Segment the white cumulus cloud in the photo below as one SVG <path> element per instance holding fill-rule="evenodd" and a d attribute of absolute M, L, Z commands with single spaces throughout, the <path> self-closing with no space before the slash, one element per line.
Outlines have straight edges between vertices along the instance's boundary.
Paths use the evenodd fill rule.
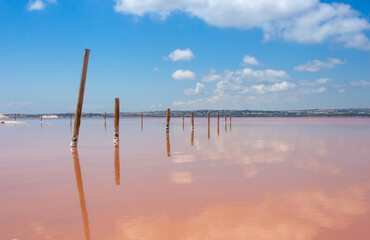
<path fill-rule="evenodd" d="M 370 81 L 364 80 L 360 80 L 358 81 L 354 81 L 350 83 L 351 86 L 355 86 L 366 87 L 370 86 Z"/>
<path fill-rule="evenodd" d="M 317 44 L 325 41 L 331 41 L 341 43 L 346 47 L 370 50 L 370 42 L 364 31 L 370 30 L 370 25 L 367 19 L 363 17 L 348 4 L 336 3 L 322 3 L 318 0 L 227 0 L 201 0 L 203 1 L 193 0 L 115 0 L 114 11 L 126 14 L 130 14 L 138 16 L 143 16 L 146 14 L 159 16 L 164 20 L 173 12 L 184 12 L 190 15 L 201 19 L 210 25 L 220 27 L 233 27 L 243 29 L 260 28 L 263 30 L 265 40 L 280 38 L 290 41 L 301 43 Z"/>
<path fill-rule="evenodd" d="M 168 55 L 168 58 L 173 61 L 179 61 L 183 60 L 185 61 L 189 61 L 194 58 L 194 55 L 192 51 L 188 48 L 184 50 L 178 49 L 175 50 Z"/>
<path fill-rule="evenodd" d="M 323 69 L 330 69 L 338 65 L 346 63 L 346 61 L 335 58 L 328 58 L 326 62 L 319 60 L 316 59 L 312 61 L 310 61 L 304 64 L 294 67 L 294 70 L 297 71 L 301 71 L 316 72 Z"/>
<path fill-rule="evenodd" d="M 258 60 L 254 57 L 253 56 L 245 55 L 243 59 L 243 64 L 246 65 L 258 65 L 260 64 Z"/>
<path fill-rule="evenodd" d="M 189 70 L 185 70 L 179 69 L 180 70 L 176 70 L 171 76 L 176 80 L 194 80 L 195 78 L 195 73 Z"/>
<path fill-rule="evenodd" d="M 204 94 L 205 92 L 204 87 L 206 86 L 203 84 L 198 82 L 197 81 L 196 86 L 193 90 L 192 88 L 186 89 L 184 91 L 185 95 L 197 95 Z"/>
<path fill-rule="evenodd" d="M 46 3 L 45 2 L 56 4 L 57 2 L 57 0 L 29 0 L 27 7 L 27 10 L 30 11 L 37 11 L 42 10 L 46 7 Z"/>
<path fill-rule="evenodd" d="M 256 70 L 249 68 L 245 68 L 237 71 L 236 72 L 239 76 L 248 80 L 260 82 L 278 82 L 282 80 L 283 79 L 288 79 L 290 78 L 288 74 L 285 71 L 281 70 L 268 69 L 262 70 Z"/>
<path fill-rule="evenodd" d="M 305 86 L 314 86 L 326 84 L 332 81 L 332 79 L 328 78 L 320 78 L 318 79 L 317 79 L 313 81 L 308 81 L 306 80 L 300 81 L 300 85 Z"/>
<path fill-rule="evenodd" d="M 202 82 L 211 82 L 216 81 L 221 79 L 221 75 L 217 74 L 214 74 L 217 72 L 213 69 L 211 69 L 209 74 L 205 76 L 202 78 Z"/>

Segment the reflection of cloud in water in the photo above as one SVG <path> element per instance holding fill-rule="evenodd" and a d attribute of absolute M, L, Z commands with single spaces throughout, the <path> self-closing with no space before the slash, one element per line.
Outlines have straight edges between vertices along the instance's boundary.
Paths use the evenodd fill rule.
<path fill-rule="evenodd" d="M 191 172 L 171 172 L 170 175 L 170 181 L 176 184 L 183 184 L 192 183 L 193 181 L 193 176 Z"/>
<path fill-rule="evenodd" d="M 206 207 L 201 213 L 182 220 L 174 219 L 164 213 L 163 217 L 153 218 L 141 216 L 125 222 L 117 222 L 117 239 L 200 239 L 247 239 L 270 240 L 280 239 L 289 240 L 309 240 L 314 239 L 326 229 L 333 231 L 345 229 L 349 227 L 359 215 L 365 214 L 368 210 L 369 205 L 364 195 L 368 193 L 369 187 L 356 187 L 352 186 L 339 191 L 327 193 L 320 190 L 308 190 L 288 193 L 281 195 L 267 195 L 258 203 L 243 202 L 231 204 L 223 204 Z"/>
<path fill-rule="evenodd" d="M 177 152 L 173 154 L 174 156 L 173 155 L 173 160 L 171 160 L 175 163 L 186 163 L 195 161 L 195 156 L 193 155 L 188 155 L 190 154 L 185 155 L 181 155 L 181 153 Z"/>
<path fill-rule="evenodd" d="M 257 175 L 259 171 L 257 167 L 247 166 L 244 169 L 244 176 L 245 178 L 249 178 L 253 177 Z"/>
<path fill-rule="evenodd" d="M 320 164 L 319 160 L 313 159 L 305 159 L 303 160 L 297 160 L 293 163 L 299 168 L 309 170 L 316 172 L 324 171 L 330 174 L 334 175 L 338 175 L 341 173 L 341 169 L 333 165 L 321 163 Z"/>

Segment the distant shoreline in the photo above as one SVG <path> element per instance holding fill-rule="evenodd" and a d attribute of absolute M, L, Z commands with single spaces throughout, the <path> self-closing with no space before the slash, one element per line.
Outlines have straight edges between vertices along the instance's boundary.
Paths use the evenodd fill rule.
<path fill-rule="evenodd" d="M 361 108 L 359 109 L 323 109 L 301 110 L 268 111 L 256 110 L 201 110 L 187 111 L 171 110 L 171 117 L 183 117 L 183 113 L 185 117 L 190 117 L 191 112 L 194 112 L 194 117 L 207 117 L 208 111 L 211 117 L 216 117 L 218 113 L 222 119 L 225 115 L 229 116 L 231 114 L 232 117 L 290 117 L 294 118 L 299 117 L 364 117 L 370 117 L 370 109 L 366 108 Z M 70 118 L 70 116 L 74 117 L 74 113 L 55 113 L 51 114 L 7 114 L 6 118 L 39 118 L 43 115 L 43 118 Z M 121 112 L 119 117 L 140 117 L 142 112 L 144 117 L 166 117 L 166 111 L 162 110 L 160 111 L 127 112 Z M 88 118 L 104 118 L 106 113 L 83 113 L 81 117 Z M 111 118 L 115 115 L 112 113 L 107 113 L 106 118 Z"/>

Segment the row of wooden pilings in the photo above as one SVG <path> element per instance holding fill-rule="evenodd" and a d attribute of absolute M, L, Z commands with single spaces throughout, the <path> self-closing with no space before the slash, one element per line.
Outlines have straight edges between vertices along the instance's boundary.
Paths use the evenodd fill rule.
<path fill-rule="evenodd" d="M 90 51 L 89 49 L 85 49 L 84 53 L 80 83 L 79 91 L 73 128 L 72 140 L 70 146 L 73 147 L 77 147 L 78 137 L 79 139 L 79 132 L 81 121 L 82 110 L 86 81 L 87 71 Z M 120 105 L 119 98 L 115 98 L 114 122 L 114 144 L 118 146 L 119 140 L 119 127 L 120 109 Z M 166 131 L 169 131 L 170 125 L 170 108 L 168 108 L 166 115 Z M 194 114 L 195 113 L 191 112 L 191 128 L 194 129 Z M 209 111 L 207 115 L 208 119 L 208 127 L 210 124 L 210 115 Z M 219 120 L 220 116 L 217 112 L 217 123 L 219 126 Z M 143 113 L 141 113 L 141 122 L 143 125 Z M 72 125 L 72 116 L 70 113 L 70 120 Z M 225 124 L 227 120 L 227 114 L 225 114 Z M 184 113 L 182 117 L 184 124 Z M 230 124 L 231 122 L 231 113 L 230 115 Z M 106 112 L 104 116 L 106 118 Z M 42 116 L 41 119 L 42 122 Z"/>

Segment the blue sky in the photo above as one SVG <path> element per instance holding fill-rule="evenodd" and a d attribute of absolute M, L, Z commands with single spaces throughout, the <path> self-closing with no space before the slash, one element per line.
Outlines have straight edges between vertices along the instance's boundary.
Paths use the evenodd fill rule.
<path fill-rule="evenodd" d="M 84 48 L 91 49 L 83 112 L 113 112 L 114 98 L 120 97 L 121 111 L 140 111 L 161 110 L 167 108 L 183 110 L 200 109 L 247 109 L 278 110 L 289 109 L 370 107 L 370 31 L 369 14 L 370 4 L 366 1 L 345 1 L 339 2 L 311 0 L 304 1 L 296 0 L 231 1 L 215 0 L 196 1 L 192 0 L 79 0 L 20 0 L 16 1 L 0 0 L 0 113 L 41 113 L 74 112 L 76 103 Z"/>

